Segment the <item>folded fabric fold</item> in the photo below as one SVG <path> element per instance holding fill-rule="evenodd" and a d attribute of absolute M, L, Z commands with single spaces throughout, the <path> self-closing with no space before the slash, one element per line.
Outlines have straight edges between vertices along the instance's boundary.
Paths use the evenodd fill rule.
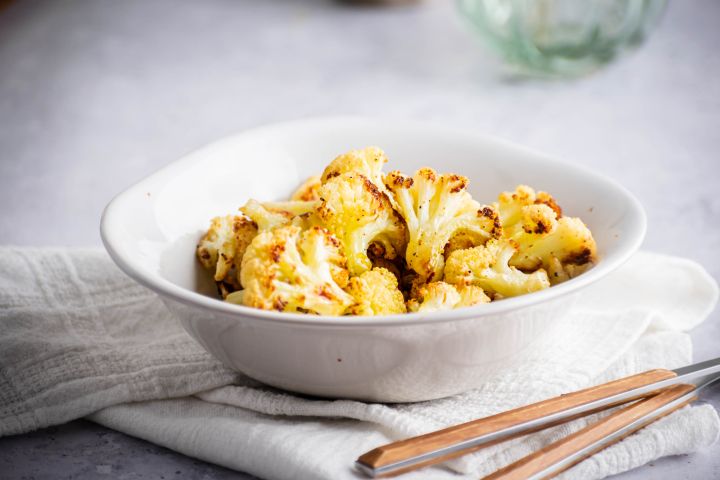
<path fill-rule="evenodd" d="M 108 406 L 126 402 L 186 396 L 206 389 L 233 383 L 239 376 L 222 366 L 189 337 L 155 294 L 132 281 L 115 266 L 104 251 L 97 249 L 6 248 L 0 248 L 0 436 L 21 433 L 79 418 Z"/>
<path fill-rule="evenodd" d="M 618 271 L 582 292 L 576 312 L 561 320 L 565 346 L 549 355 L 542 341 L 524 353 L 518 369 L 488 381 L 478 390 L 431 402 L 386 405 L 344 400 L 309 399 L 273 389 L 223 367 L 189 337 L 155 295 L 124 276 L 100 250 L 0 248 L 0 436 L 24 432 L 88 415 L 94 421 L 190 455 L 267 478 L 357 478 L 351 467 L 356 456 L 382 443 L 480 417 L 657 366 L 671 369 L 691 362 L 692 348 L 686 330 L 699 324 L 717 303 L 718 286 L 699 265 L 687 260 L 641 252 Z M 720 420 L 711 405 L 684 408 L 563 473 L 564 478 L 599 478 L 635 467 L 665 455 L 691 452 L 715 442 L 720 430 Z M 407 478 L 477 478 L 585 425 L 590 419 L 581 420 L 501 444 Z"/>

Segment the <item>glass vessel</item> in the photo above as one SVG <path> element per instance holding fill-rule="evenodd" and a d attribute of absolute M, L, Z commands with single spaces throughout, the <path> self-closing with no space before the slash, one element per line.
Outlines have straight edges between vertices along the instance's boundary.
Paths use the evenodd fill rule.
<path fill-rule="evenodd" d="M 458 10 L 493 50 L 497 52 L 505 61 L 521 72 L 557 76 L 576 76 L 590 72 L 609 62 L 623 52 L 640 45 L 660 18 L 667 4 L 667 0 L 457 0 Z"/>

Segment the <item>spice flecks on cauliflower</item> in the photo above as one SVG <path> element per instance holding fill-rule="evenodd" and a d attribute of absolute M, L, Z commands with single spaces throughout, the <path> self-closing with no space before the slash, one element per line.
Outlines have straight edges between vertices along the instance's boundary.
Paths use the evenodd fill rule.
<path fill-rule="evenodd" d="M 375 268 L 350 279 L 349 284 L 346 290 L 355 300 L 356 304 L 349 308 L 349 314 L 367 316 L 406 313 L 406 308 L 403 295 L 399 289 L 396 276 L 385 268 Z"/>
<path fill-rule="evenodd" d="M 521 225 L 523 233 L 534 234 L 544 234 L 553 232 L 557 225 L 557 213 L 551 208 L 544 204 L 534 204 L 522 208 L 522 216 Z"/>
<path fill-rule="evenodd" d="M 304 312 L 325 315 L 342 315 L 354 302 L 353 297 L 343 290 L 349 279 L 344 256 L 338 240 L 325 229 L 316 226 L 302 232 L 300 227 L 293 225 L 287 225 L 264 231 L 258 234 L 248 248 L 242 263 L 241 282 L 244 289 L 242 300 L 244 305 L 256 308 L 289 312 Z"/>
<path fill-rule="evenodd" d="M 456 288 L 452 285 L 445 282 L 439 281 L 425 284 L 417 289 L 417 297 L 408 301 L 408 310 L 412 312 L 429 312 L 445 310 L 451 310 L 461 301 L 461 297 Z"/>
<path fill-rule="evenodd" d="M 562 210 L 550 194 L 541 191 L 536 193 L 534 189 L 526 185 L 518 185 L 514 192 L 502 192 L 498 198 L 498 210 L 503 228 L 513 233 L 523 225 L 523 221 L 529 213 L 526 212 L 526 208 L 535 205 L 543 205 L 554 211 L 554 218 L 558 218 L 562 217 Z"/>
<path fill-rule="evenodd" d="M 499 197 L 499 208 L 501 220 L 506 236 L 514 241 L 517 246 L 517 252 L 512 258 L 509 264 L 525 271 L 532 271 L 542 267 L 547 271 L 552 284 L 560 283 L 586 270 L 596 259 L 596 245 L 590 231 L 579 218 L 562 216 L 562 211 L 550 194 L 543 192 L 536 192 L 528 186 L 519 185 L 514 192 L 504 192 Z"/>
<path fill-rule="evenodd" d="M 454 174 L 438 175 L 432 168 L 421 168 L 412 178 L 397 171 L 390 172 L 385 179 L 386 186 L 391 192 L 398 210 L 407 224 L 409 235 L 406 257 L 407 264 L 426 281 L 441 279 L 443 273 L 445 248 L 452 237 L 462 232 L 485 241 L 501 234 L 500 223 L 496 212 L 491 207 L 483 206 L 476 202 L 466 190 L 468 178 Z"/>
<path fill-rule="evenodd" d="M 318 190 L 321 184 L 321 177 L 316 175 L 310 177 L 297 188 L 290 198 L 291 201 L 313 201 L 319 199 Z"/>
<path fill-rule="evenodd" d="M 379 189 L 383 189 L 383 173 L 382 169 L 384 165 L 388 160 L 383 150 L 377 147 L 370 146 L 359 150 L 353 150 L 338 156 L 326 167 L 321 177 L 321 181 L 323 184 L 333 178 L 346 173 L 358 173 L 363 175 L 375 184 Z"/>
<path fill-rule="evenodd" d="M 359 275 L 371 269 L 372 263 L 368 256 L 368 249 L 372 247 L 376 256 L 392 259 L 403 252 L 406 244 L 406 232 L 404 223 L 391 206 L 389 201 L 368 178 L 361 174 L 349 172 L 329 179 L 319 190 L 319 204 L 315 211 L 315 215 L 322 225 L 340 239 L 347 259 L 349 271 L 353 275 Z"/>
<path fill-rule="evenodd" d="M 448 259 L 445 269 L 445 281 L 459 285 L 475 285 L 480 287 L 485 291 L 500 297 L 511 297 L 550 287 L 549 279 L 545 270 L 541 269 L 529 274 L 509 265 L 509 261 L 515 253 L 516 249 L 512 241 L 492 239 L 483 246 L 453 252 Z"/>
<path fill-rule="evenodd" d="M 555 259 L 563 266 L 563 270 L 568 269 L 564 276 L 557 272 L 561 269 L 555 264 L 553 269 L 557 275 L 551 275 L 550 281 L 554 284 L 576 275 L 570 272 L 578 269 L 568 267 L 571 265 L 576 266 L 591 264 L 595 261 L 597 248 L 595 241 L 589 229 L 579 218 L 571 217 L 562 217 L 556 221 L 554 227 L 548 233 L 529 233 L 525 231 L 519 232 L 512 237 L 518 246 L 518 251 L 513 257 L 510 264 L 524 270 L 534 270 L 541 267 L 549 271 Z"/>
<path fill-rule="evenodd" d="M 246 217 L 229 215 L 212 219 L 210 227 L 197 246 L 196 253 L 200 262 L 205 268 L 214 272 L 214 281 L 223 282 L 234 288 L 239 288 L 239 275 L 242 259 L 247 247 L 258 232 L 257 225 Z"/>
<path fill-rule="evenodd" d="M 417 293 L 418 297 L 408 301 L 408 310 L 414 312 L 429 312 L 438 311 L 470 306 L 482 303 L 489 303 L 490 299 L 481 288 L 473 285 L 464 285 L 456 286 L 446 282 L 440 281 L 426 284 L 419 288 Z"/>

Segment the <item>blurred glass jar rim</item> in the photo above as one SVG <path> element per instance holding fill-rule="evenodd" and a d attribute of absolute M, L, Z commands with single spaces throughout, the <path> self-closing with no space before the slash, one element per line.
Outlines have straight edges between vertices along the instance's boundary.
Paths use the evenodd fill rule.
<path fill-rule="evenodd" d="M 457 0 L 458 10 L 489 47 L 518 72 L 556 76 L 575 76 L 589 73 L 610 62 L 620 54 L 638 46 L 643 42 L 664 12 L 668 0 Z"/>

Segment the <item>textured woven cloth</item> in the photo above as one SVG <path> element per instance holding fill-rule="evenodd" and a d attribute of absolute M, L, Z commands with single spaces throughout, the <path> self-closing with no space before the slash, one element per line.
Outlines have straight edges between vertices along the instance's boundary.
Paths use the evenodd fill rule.
<path fill-rule="evenodd" d="M 473 419 L 643 370 L 658 367 L 674 368 L 691 362 L 692 348 L 687 331 L 701 322 L 717 302 L 717 285 L 700 266 L 690 261 L 641 252 L 617 272 L 584 291 L 575 312 L 562 320 L 565 338 L 549 357 L 542 343 L 524 353 L 522 368 L 488 381 L 478 390 L 436 401 L 399 405 L 309 399 L 272 389 L 222 367 L 189 338 L 155 295 L 124 276 L 100 250 L 27 249 L 0 248 L 0 436 L 20 433 L 86 416 L 104 425 L 202 459 L 267 478 L 358 478 L 350 467 L 358 455 L 385 442 Z M 600 478 L 638 466 L 662 456 L 692 452 L 710 445 L 717 439 L 720 421 L 710 404 L 682 409 L 563 473 L 564 478 Z M 421 473 L 409 474 L 408 478 L 478 478 L 592 421 L 584 419 L 495 446 Z"/>

